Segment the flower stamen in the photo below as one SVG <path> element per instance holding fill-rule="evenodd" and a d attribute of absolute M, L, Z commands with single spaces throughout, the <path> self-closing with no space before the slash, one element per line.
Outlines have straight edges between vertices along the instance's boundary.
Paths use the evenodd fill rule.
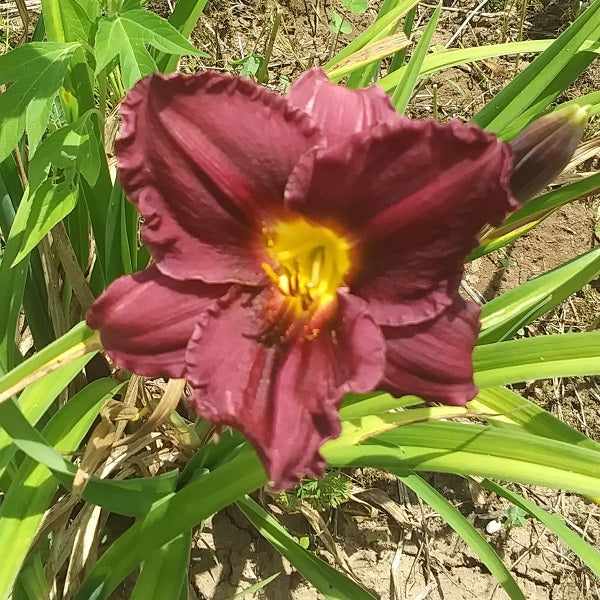
<path fill-rule="evenodd" d="M 337 290 L 344 285 L 351 267 L 350 253 L 351 245 L 346 239 L 327 227 L 314 225 L 303 219 L 299 218 L 292 220 L 283 220 L 263 229 L 265 248 L 272 263 L 263 263 L 262 267 L 274 286 L 275 293 L 268 304 L 281 303 L 286 306 L 286 310 L 282 312 L 280 307 L 269 306 L 265 316 L 276 328 L 285 331 L 284 339 L 291 339 L 298 335 L 300 330 L 304 339 L 314 339 L 320 330 L 322 322 L 335 313 Z M 313 323 L 316 315 L 320 315 L 317 325 Z"/>

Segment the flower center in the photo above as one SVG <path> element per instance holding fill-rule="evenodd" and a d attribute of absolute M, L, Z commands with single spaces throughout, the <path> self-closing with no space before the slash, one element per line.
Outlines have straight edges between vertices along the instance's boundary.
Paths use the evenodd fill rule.
<path fill-rule="evenodd" d="M 303 326 L 305 337 L 315 336 L 318 332 L 320 325 L 335 312 L 336 291 L 345 284 L 344 280 L 351 268 L 350 250 L 351 246 L 350 242 L 329 228 L 312 224 L 301 218 L 290 220 L 282 220 L 262 229 L 267 253 L 274 265 L 263 263 L 262 267 L 277 289 L 280 302 L 271 303 L 267 314 L 268 320 L 284 326 L 286 340 L 291 336 L 290 328 L 293 323 Z"/>

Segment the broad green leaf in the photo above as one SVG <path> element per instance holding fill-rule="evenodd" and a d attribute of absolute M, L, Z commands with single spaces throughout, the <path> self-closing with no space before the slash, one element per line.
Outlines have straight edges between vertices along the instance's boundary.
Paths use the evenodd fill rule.
<path fill-rule="evenodd" d="M 571 100 L 556 105 L 549 109 L 540 111 L 537 107 L 530 108 L 526 111 L 518 118 L 512 121 L 510 125 L 504 128 L 499 137 L 505 140 L 511 140 L 523 129 L 531 122 L 542 116 L 564 109 L 566 107 L 575 105 L 580 106 L 589 106 L 589 113 L 590 117 L 600 113 L 600 91 L 596 91 L 575 98 Z"/>
<path fill-rule="evenodd" d="M 386 431 L 393 430 L 399 427 L 404 427 L 413 423 L 468 416 L 468 410 L 461 406 L 428 406 L 421 408 L 415 408 L 379 414 L 372 414 L 343 421 L 340 435 L 329 443 L 329 447 L 345 447 L 359 444 Z"/>
<path fill-rule="evenodd" d="M 596 1 L 557 38 L 551 46 L 540 55 L 508 85 L 499 92 L 472 120 L 478 125 L 493 132 L 500 132 L 535 102 L 565 71 L 569 73 L 575 70 L 571 64 L 575 54 L 581 50 L 585 43 L 597 43 L 600 37 L 600 2 Z M 560 93 L 564 88 L 557 84 L 555 94 Z M 585 68 L 587 62 L 583 62 L 579 66 Z M 546 100 L 551 101 L 552 96 Z"/>
<path fill-rule="evenodd" d="M 254 452 L 247 450 L 213 471 L 191 482 L 177 492 L 155 503 L 148 512 L 107 549 L 84 581 L 75 600 L 105 600 L 120 582 L 153 551 L 161 547 L 182 533 L 187 531 L 201 522 L 209 516 L 266 483 L 266 477 L 258 459 Z"/>
<path fill-rule="evenodd" d="M 21 244 L 19 252 L 12 263 L 13 267 L 23 260 L 52 228 L 73 210 L 78 199 L 77 188 L 66 182 L 55 184 L 52 180 L 48 179 L 30 194 L 27 201 L 22 202 L 18 211 L 23 211 L 26 215 L 26 225 L 21 234 Z"/>
<path fill-rule="evenodd" d="M 443 519 L 465 542 L 476 554 L 491 573 L 503 587 L 511 600 L 525 600 L 525 596 L 501 559 L 493 548 L 473 525 L 441 494 L 418 475 L 414 474 L 407 475 L 390 468 L 391 473 L 397 475 L 400 480 L 440 515 Z"/>
<path fill-rule="evenodd" d="M 90 45 L 93 44 L 93 35 L 96 21 L 100 13 L 100 3 L 96 0 L 61 0 L 61 14 L 66 41 L 71 42 L 83 42 Z"/>
<path fill-rule="evenodd" d="M 516 430 L 583 447 L 600 452 L 600 444 L 596 442 L 569 426 L 529 400 L 503 387 L 481 389 L 477 396 L 467 404 L 470 408 L 486 414 L 486 420 L 493 425 L 504 427 L 512 427 Z"/>
<path fill-rule="evenodd" d="M 42 552 L 38 551 L 31 557 L 26 562 L 24 566 L 20 571 L 19 578 L 13 592 L 11 600 L 47 600 L 50 596 L 50 587 L 45 574 L 44 564 L 42 560 Z M 22 596 L 17 595 L 19 588 L 22 588 Z"/>
<path fill-rule="evenodd" d="M 0 599 L 5 600 L 9 596 L 11 589 L 39 526 L 44 513 L 51 501 L 57 485 L 56 480 L 46 466 L 28 458 L 21 464 L 15 480 L 6 494 L 0 507 L 0 547 L 12 549 L 9 553 L 4 553 L 3 559 L 0 563 Z M 91 383 L 78 393 L 51 419 L 42 432 L 45 439 L 63 453 L 67 453 L 76 449 L 96 418 L 100 408 L 123 385 L 111 379 L 101 379 Z M 8 405 L 0 405 L 0 410 L 4 416 Z"/>
<path fill-rule="evenodd" d="M 304 576 L 328 600 L 374 600 L 374 597 L 354 582 L 301 546 L 279 523 L 251 498 L 247 495 L 237 501 L 236 504 L 264 538 Z"/>
<path fill-rule="evenodd" d="M 345 6 L 351 13 L 356 14 L 361 14 L 367 11 L 369 7 L 369 3 L 368 0 L 341 0 Z"/>
<path fill-rule="evenodd" d="M 332 467 L 366 467 L 399 469 L 406 474 L 415 471 L 433 471 L 485 477 L 567 490 L 590 496 L 600 496 L 600 454 L 596 451 L 510 429 L 447 421 L 441 422 L 419 423 L 403 426 L 374 437 L 361 444 L 343 446 L 332 441 L 325 443 L 321 452 Z"/>
<path fill-rule="evenodd" d="M 437 7 L 424 30 L 422 35 L 407 65 L 403 75 L 399 81 L 392 95 L 392 103 L 399 114 L 403 114 L 411 98 L 425 58 L 428 52 L 429 46 L 436 28 L 442 5 L 438 3 Z"/>
<path fill-rule="evenodd" d="M 555 307 L 569 296 L 579 290 L 586 284 L 600 274 L 600 246 L 577 258 L 513 289 L 492 300 L 483 306 L 481 316 L 482 331 L 479 336 L 478 343 L 485 344 L 502 340 L 512 336 L 517 330 Z"/>
<path fill-rule="evenodd" d="M 102 19 L 99 23 L 95 41 L 96 63 L 96 75 L 106 68 L 110 62 L 118 56 L 121 64 L 125 86 L 128 90 L 142 77 L 156 70 L 157 67 L 146 46 L 149 45 L 163 52 L 176 55 L 185 55 L 189 54 L 206 56 L 206 54 L 198 50 L 169 23 L 155 14 L 146 10 L 138 10 L 134 9 L 117 15 L 110 19 Z"/>
<path fill-rule="evenodd" d="M 14 266 L 30 252 L 50 230 L 73 210 L 78 200 L 78 189 L 79 179 L 82 175 L 90 185 L 94 185 L 98 178 L 104 151 L 99 147 L 95 112 L 89 112 L 76 121 L 54 132 L 41 143 L 29 166 L 29 193 L 19 206 L 17 213 L 17 222 L 22 223 L 25 218 L 25 224 L 19 232 L 20 238 L 20 250 L 13 262 Z M 59 179 L 59 183 L 54 183 L 54 177 Z"/>
<path fill-rule="evenodd" d="M 0 97 L 0 160 L 6 158 L 18 143 L 26 130 L 30 149 L 32 154 L 40 141 L 47 124 L 52 104 L 62 84 L 69 62 L 79 45 L 49 42 L 39 43 L 34 42 L 20 46 L 0 56 L 0 84 L 13 83 Z"/>
<path fill-rule="evenodd" d="M 75 175 L 81 174 L 88 183 L 93 186 L 98 178 L 103 157 L 103 152 L 98 143 L 99 133 L 97 126 L 97 114 L 93 111 L 88 111 L 82 117 L 50 134 L 40 145 L 35 155 L 30 162 L 28 173 L 30 187 L 34 189 L 43 183 L 51 172 L 52 167 L 60 169 L 64 178 L 64 171 L 70 172 L 70 178 L 75 180 Z"/>
<path fill-rule="evenodd" d="M 337 12 L 333 11 L 331 19 L 329 23 L 329 27 L 332 32 L 336 34 L 348 34 L 352 32 L 352 27 L 350 23 L 339 14 Z"/>
<path fill-rule="evenodd" d="M 483 388 L 537 379 L 571 376 L 596 375 L 600 373 L 600 331 L 578 333 L 570 333 L 532 337 L 478 346 L 474 348 L 473 359 L 475 372 L 474 379 L 477 386 Z"/>
<path fill-rule="evenodd" d="M 481 484 L 484 488 L 505 498 L 531 515 L 536 518 L 553 532 L 598 576 L 600 576 L 600 553 L 597 549 L 574 532 L 566 525 L 563 518 L 558 514 L 551 514 L 518 494 L 494 482 L 484 479 Z"/>
<path fill-rule="evenodd" d="M 48 312 L 48 301 L 41 262 L 38 252 L 33 252 L 29 258 L 29 270 L 26 278 L 22 302 L 27 320 L 36 348 L 42 348 L 55 338 Z M 6 243 L 16 215 L 15 209 L 22 200 L 24 191 L 14 156 L 10 156 L 0 163 L 0 227 Z M 18 303 L 16 298 L 19 287 L 18 278 L 20 267 L 0 273 L 0 280 L 3 284 L 0 288 L 0 330 L 5 333 L 1 346 L 10 339 L 9 347 L 16 351 L 16 345 L 8 332 L 14 332 L 20 311 L 17 307 Z M 9 268 L 19 249 L 19 239 L 7 243 L 8 254 L 6 256 L 7 264 L 5 268 Z M 15 352 L 13 356 L 7 359 L 6 370 L 13 367 L 19 354 Z M 12 302 L 14 307 L 14 314 L 8 307 Z M 15 232 L 20 229 L 17 225 Z M 10 326 L 9 321 L 15 324 Z M 1 365 L 4 359 L 0 359 Z"/>

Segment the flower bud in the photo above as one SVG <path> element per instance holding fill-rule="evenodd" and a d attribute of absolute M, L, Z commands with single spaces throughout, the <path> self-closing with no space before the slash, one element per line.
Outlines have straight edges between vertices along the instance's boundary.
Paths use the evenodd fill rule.
<path fill-rule="evenodd" d="M 537 119 L 522 130 L 510 143 L 514 156 L 514 164 L 510 182 L 511 189 L 516 199 L 522 203 L 530 199 L 552 182 L 562 171 L 572 157 L 583 135 L 589 115 L 589 105 L 583 107 L 574 104 Z"/>

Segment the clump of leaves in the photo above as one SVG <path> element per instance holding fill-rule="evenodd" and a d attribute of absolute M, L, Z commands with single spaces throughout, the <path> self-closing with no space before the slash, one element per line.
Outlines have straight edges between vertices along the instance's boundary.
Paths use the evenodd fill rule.
<path fill-rule="evenodd" d="M 512 527 L 526 527 L 526 522 L 527 512 L 521 508 L 516 506 L 511 506 L 506 512 L 506 520 L 508 524 Z"/>
<path fill-rule="evenodd" d="M 299 486 L 290 492 L 281 492 L 278 497 L 279 502 L 283 505 L 292 509 L 298 505 L 300 500 L 303 500 L 312 506 L 315 510 L 320 511 L 338 507 L 349 499 L 351 494 L 351 485 L 346 476 L 342 473 L 338 471 L 327 471 L 325 475 L 322 479 L 305 478 Z"/>

